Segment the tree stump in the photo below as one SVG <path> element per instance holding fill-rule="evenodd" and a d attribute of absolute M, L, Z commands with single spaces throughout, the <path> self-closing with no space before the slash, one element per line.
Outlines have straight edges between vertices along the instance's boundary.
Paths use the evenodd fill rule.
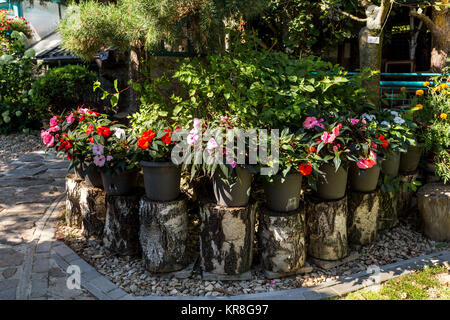
<path fill-rule="evenodd" d="M 297 210 L 285 213 L 275 212 L 263 207 L 259 216 L 259 228 L 258 233 L 260 241 L 262 262 L 266 271 L 288 275 L 299 273 L 306 262 L 307 247 L 306 244 L 306 226 L 304 209 L 302 206 Z"/>
<path fill-rule="evenodd" d="M 446 185 L 442 183 L 430 183 L 423 186 L 417 193 L 419 210 L 423 224 L 424 233 L 430 238 L 435 241 L 450 241 L 450 185 Z"/>
<path fill-rule="evenodd" d="M 407 216 L 410 210 L 414 205 L 413 201 L 413 197 L 415 192 L 410 188 L 407 189 L 409 190 L 404 192 L 403 185 L 396 194 L 397 200 L 397 216 Z M 401 180 L 401 184 L 406 183 L 412 183 L 416 181 L 418 177 L 418 171 L 412 174 L 406 175 L 400 175 Z"/>
<path fill-rule="evenodd" d="M 379 191 L 369 193 L 355 192 L 350 192 L 348 195 L 348 217 L 347 221 L 348 233 L 348 241 L 353 244 L 364 245 L 372 243 L 376 240 L 377 226 L 377 221 L 380 203 Z"/>
<path fill-rule="evenodd" d="M 151 272 L 157 273 L 162 272 L 172 272 L 180 270 L 186 267 L 188 263 L 187 247 L 188 231 L 188 218 L 187 199 L 183 194 L 179 199 L 168 202 L 157 202 L 148 200 L 145 196 L 141 199 L 139 211 L 140 221 L 140 233 L 139 237 L 145 263 L 147 269 Z"/>
<path fill-rule="evenodd" d="M 305 207 L 306 207 L 307 226 L 308 242 L 308 252 L 312 257 L 324 260 L 338 260 L 348 256 L 347 227 L 347 216 L 348 212 L 347 197 L 333 201 L 324 201 L 309 195 L 306 199 Z"/>
<path fill-rule="evenodd" d="M 235 275 L 244 273 L 250 270 L 252 264 L 253 254 L 253 245 L 257 203 L 250 203 L 244 207 L 226 207 L 220 206 L 214 203 L 200 203 L 200 210 L 201 225 L 200 230 L 200 260 L 203 271 L 215 274 L 226 275 Z"/>
<path fill-rule="evenodd" d="M 379 207 L 377 226 L 377 230 L 383 230 L 390 229 L 397 225 L 398 221 L 398 216 L 397 212 L 398 204 L 398 196 L 391 192 L 384 192 L 380 190 L 379 193 L 380 200 Z"/>
<path fill-rule="evenodd" d="M 126 256 L 133 256 L 140 253 L 139 240 L 139 204 L 142 194 L 136 194 L 131 196 L 116 196 L 106 195 L 106 218 L 103 241 L 105 247 L 115 254 Z"/>
<path fill-rule="evenodd" d="M 89 185 L 83 180 L 76 177 L 73 173 L 66 176 L 66 212 L 65 216 L 67 225 L 81 229 L 83 234 L 87 238 L 93 236 L 97 238 L 102 238 L 105 224 L 106 213 L 105 196 L 105 192 L 101 189 Z"/>

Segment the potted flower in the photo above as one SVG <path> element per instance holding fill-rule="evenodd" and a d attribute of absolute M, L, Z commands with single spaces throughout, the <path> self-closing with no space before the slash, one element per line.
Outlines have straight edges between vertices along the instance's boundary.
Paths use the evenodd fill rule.
<path fill-rule="evenodd" d="M 283 212 L 287 212 L 297 210 L 300 205 L 300 195 L 303 175 L 310 177 L 314 166 L 311 162 L 311 153 L 305 133 L 295 134 L 289 132 L 289 129 L 284 129 L 279 138 L 279 155 L 274 159 L 270 159 L 267 164 L 272 167 L 278 169 L 265 177 L 264 186 L 264 192 L 266 196 L 266 202 L 269 209 L 274 211 Z"/>
<path fill-rule="evenodd" d="M 344 197 L 347 184 L 347 165 L 349 149 L 346 147 L 349 141 L 349 137 L 347 133 L 348 127 L 344 126 L 342 122 L 342 117 L 335 113 L 331 113 L 325 121 L 324 118 L 312 116 L 307 117 L 303 123 L 304 130 L 310 135 L 313 142 L 310 148 L 314 153 L 313 159 L 320 163 L 319 170 L 319 175 L 316 188 L 319 196 L 324 199 L 329 200 L 336 200 Z"/>
<path fill-rule="evenodd" d="M 154 125 L 144 128 L 133 127 L 134 131 L 138 130 L 136 146 L 136 150 L 138 158 L 143 169 L 145 189 L 147 197 L 151 200 L 156 201 L 171 201 L 179 198 L 180 190 L 181 167 L 173 163 L 171 157 L 171 152 L 175 143 L 172 139 L 172 135 L 174 131 L 179 130 L 179 127 L 170 126 L 161 121 Z"/>
<path fill-rule="evenodd" d="M 87 155 L 92 161 L 88 165 L 92 164 L 100 170 L 104 189 L 107 194 L 116 196 L 132 194 L 137 186 L 137 180 L 138 168 L 132 148 L 131 149 L 132 138 L 127 136 L 123 126 L 111 121 L 105 117 L 96 123 L 96 127 L 91 127 L 93 133 L 91 149 Z"/>
<path fill-rule="evenodd" d="M 377 116 L 379 121 L 378 124 L 378 129 L 380 133 L 380 137 L 382 149 L 385 158 L 382 162 L 382 172 L 386 175 L 388 175 L 394 178 L 399 174 L 401 154 L 407 152 L 410 145 L 415 144 L 414 136 L 412 131 L 399 111 L 394 110 L 382 109 Z"/>
<path fill-rule="evenodd" d="M 191 179 L 199 169 L 211 178 L 212 181 L 214 194 L 217 204 L 228 207 L 241 207 L 248 205 L 251 188 L 253 167 L 243 164 L 238 164 L 238 150 L 235 142 L 240 138 L 240 130 L 230 127 L 229 119 L 222 118 L 220 123 L 211 121 L 208 126 L 196 117 L 193 122 L 193 126 L 186 138 L 186 142 L 194 151 L 190 153 L 191 173 Z M 227 133 L 233 136 L 233 147 L 224 147 L 223 143 L 226 139 Z M 202 141 L 207 142 L 204 151 L 202 147 Z M 244 154 L 245 159 L 249 154 Z"/>
<path fill-rule="evenodd" d="M 351 138 L 349 146 L 349 158 L 351 161 L 349 175 L 350 186 L 354 191 L 365 192 L 371 192 L 376 189 L 380 172 L 380 162 L 381 158 L 378 154 L 378 148 L 385 148 L 389 144 L 385 138 L 377 128 L 376 116 L 364 113 L 360 118 L 351 118 L 347 120 L 349 131 Z"/>

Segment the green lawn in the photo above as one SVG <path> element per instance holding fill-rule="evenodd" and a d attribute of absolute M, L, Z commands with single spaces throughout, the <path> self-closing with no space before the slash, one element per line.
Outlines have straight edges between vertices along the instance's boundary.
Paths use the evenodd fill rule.
<path fill-rule="evenodd" d="M 450 271 L 444 266 L 435 266 L 431 267 L 426 267 L 422 270 L 417 270 L 413 273 L 396 278 L 385 282 L 376 288 L 368 288 L 353 292 L 341 297 L 334 297 L 333 300 L 450 300 Z"/>

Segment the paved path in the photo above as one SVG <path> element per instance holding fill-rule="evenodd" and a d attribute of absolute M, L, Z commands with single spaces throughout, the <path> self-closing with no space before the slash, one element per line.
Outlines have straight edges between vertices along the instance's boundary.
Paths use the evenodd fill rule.
<path fill-rule="evenodd" d="M 84 290 L 68 290 L 66 284 L 67 274 L 60 269 L 51 257 L 52 247 L 56 244 L 54 236 L 55 230 L 53 224 L 56 214 L 63 210 L 64 200 L 65 176 L 67 172 L 68 162 L 57 159 L 54 155 L 50 154 L 46 156 L 44 152 L 32 152 L 21 156 L 17 161 L 12 161 L 5 164 L 0 164 L 0 299 L 88 299 L 93 297 Z"/>

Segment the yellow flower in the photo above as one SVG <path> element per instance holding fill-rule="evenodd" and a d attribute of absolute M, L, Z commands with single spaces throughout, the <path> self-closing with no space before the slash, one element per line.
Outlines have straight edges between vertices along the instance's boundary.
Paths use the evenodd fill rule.
<path fill-rule="evenodd" d="M 423 109 L 423 105 L 419 104 L 418 105 L 417 103 L 416 108 L 418 108 L 418 110 L 422 110 Z"/>
<path fill-rule="evenodd" d="M 442 85 L 441 83 L 441 87 L 442 89 L 446 89 L 447 87 L 447 83 L 443 83 Z"/>
<path fill-rule="evenodd" d="M 403 92 L 406 90 L 406 87 L 401 87 L 400 91 Z"/>
<path fill-rule="evenodd" d="M 426 87 L 430 86 L 430 82 L 426 81 L 425 81 L 423 85 Z"/>
<path fill-rule="evenodd" d="M 445 120 L 447 118 L 447 114 L 445 113 L 441 113 L 440 118 Z"/>
<path fill-rule="evenodd" d="M 416 91 L 416 95 L 420 96 L 424 94 L 424 90 L 420 90 L 422 89 Z"/>

